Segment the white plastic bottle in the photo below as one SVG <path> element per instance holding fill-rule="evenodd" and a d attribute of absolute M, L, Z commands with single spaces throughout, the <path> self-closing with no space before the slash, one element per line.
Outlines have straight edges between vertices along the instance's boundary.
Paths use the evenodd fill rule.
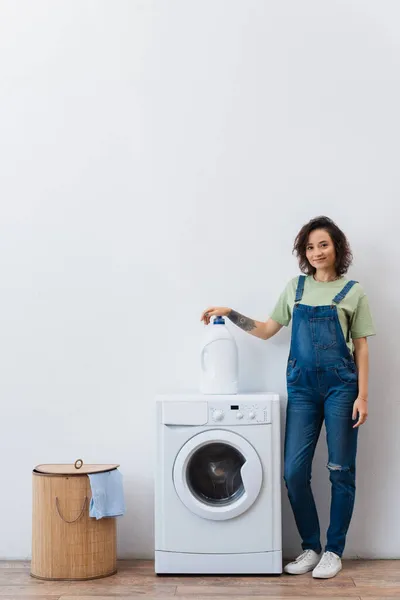
<path fill-rule="evenodd" d="M 217 316 L 213 322 L 207 325 L 201 349 L 201 376 L 200 389 L 203 394 L 238 394 L 238 352 L 235 340 L 226 325 L 223 317 Z"/>

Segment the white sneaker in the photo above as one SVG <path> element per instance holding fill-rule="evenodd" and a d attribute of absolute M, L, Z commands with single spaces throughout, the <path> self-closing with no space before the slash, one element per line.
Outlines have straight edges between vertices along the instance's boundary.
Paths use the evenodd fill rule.
<path fill-rule="evenodd" d="M 298 575 L 303 574 L 312 570 L 319 562 L 321 556 L 314 551 L 315 550 L 307 549 L 295 559 L 295 561 L 289 563 L 284 567 L 284 571 L 289 574 Z"/>
<path fill-rule="evenodd" d="M 323 554 L 321 559 L 316 567 L 313 571 L 312 576 L 315 578 L 331 578 L 337 575 L 342 568 L 342 562 L 340 557 L 332 552 L 328 551 Z"/>

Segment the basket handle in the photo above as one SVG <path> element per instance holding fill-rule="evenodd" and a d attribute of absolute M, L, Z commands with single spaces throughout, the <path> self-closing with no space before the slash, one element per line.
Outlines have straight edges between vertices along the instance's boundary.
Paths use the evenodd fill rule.
<path fill-rule="evenodd" d="M 60 511 L 59 502 L 58 497 L 56 497 L 56 508 L 59 515 L 62 520 L 67 523 L 70 524 L 77 522 L 80 519 L 84 512 L 87 502 L 88 498 L 86 497 L 85 497 L 83 505 L 81 511 L 78 516 L 78 517 L 72 520 L 68 520 L 64 518 Z"/>

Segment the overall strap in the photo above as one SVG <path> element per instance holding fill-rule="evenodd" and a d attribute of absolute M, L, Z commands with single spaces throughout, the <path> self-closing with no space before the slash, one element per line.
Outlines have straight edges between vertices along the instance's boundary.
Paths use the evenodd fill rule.
<path fill-rule="evenodd" d="M 336 295 L 332 301 L 334 303 L 338 304 L 344 299 L 347 294 L 356 283 L 358 283 L 357 281 L 353 280 L 352 280 L 348 282 L 347 283 L 341 291 Z"/>
<path fill-rule="evenodd" d="M 295 303 L 297 303 L 301 301 L 303 295 L 306 276 L 302 275 L 300 275 L 298 281 L 298 282 L 295 299 Z"/>

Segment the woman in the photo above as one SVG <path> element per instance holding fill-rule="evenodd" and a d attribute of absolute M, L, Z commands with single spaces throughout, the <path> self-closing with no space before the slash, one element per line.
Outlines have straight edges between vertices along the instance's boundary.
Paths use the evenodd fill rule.
<path fill-rule="evenodd" d="M 369 366 L 367 337 L 375 334 L 367 297 L 359 283 L 347 280 L 344 276 L 352 261 L 350 246 L 344 234 L 330 218 L 318 217 L 303 226 L 296 238 L 293 250 L 298 258 L 300 269 L 304 274 L 291 280 L 281 295 L 269 319 L 265 322 L 255 321 L 227 307 L 209 307 L 200 318 L 208 325 L 212 316 L 223 315 L 245 331 L 267 341 L 293 318 L 290 350 L 287 367 L 287 384 L 288 396 L 285 441 L 284 478 L 297 527 L 302 540 L 303 552 L 292 562 L 285 566 L 285 573 L 302 574 L 313 570 L 313 576 L 319 578 L 332 578 L 342 569 L 341 558 L 354 506 L 356 454 L 358 427 L 366 421 L 368 410 L 368 374 Z M 324 420 L 327 434 L 328 462 L 332 492 L 330 518 L 325 551 L 322 555 L 319 522 L 311 487 L 311 465 L 322 424 Z"/>

